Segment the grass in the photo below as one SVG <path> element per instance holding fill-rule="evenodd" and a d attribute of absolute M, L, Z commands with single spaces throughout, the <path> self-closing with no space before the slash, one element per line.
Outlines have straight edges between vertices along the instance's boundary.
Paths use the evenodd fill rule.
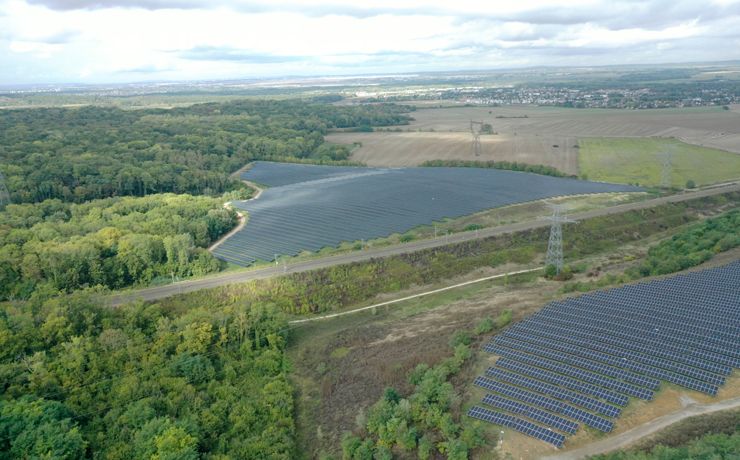
<path fill-rule="evenodd" d="M 740 155 L 718 150 L 684 143 L 674 139 L 652 138 L 585 138 L 580 140 L 579 167 L 581 174 L 586 176 L 591 180 L 622 183 L 636 183 L 649 186 L 657 186 L 661 184 L 662 152 L 672 152 L 672 187 L 684 188 L 688 180 L 693 180 L 697 186 L 721 182 L 740 177 Z"/>

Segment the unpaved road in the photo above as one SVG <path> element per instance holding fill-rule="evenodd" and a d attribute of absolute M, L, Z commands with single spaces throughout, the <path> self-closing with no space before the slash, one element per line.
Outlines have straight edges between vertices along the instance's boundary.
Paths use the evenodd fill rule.
<path fill-rule="evenodd" d="M 253 280 L 269 278 L 285 274 L 308 271 L 338 265 L 407 253 L 483 238 L 550 226 L 550 221 L 544 218 L 474 231 L 465 232 L 390 246 L 329 256 L 295 263 L 288 265 L 272 266 L 217 275 L 133 291 L 118 292 L 110 296 L 110 304 L 114 306 L 138 300 L 151 301 L 183 293 Z M 675 203 L 730 192 L 740 191 L 740 183 L 734 183 L 716 187 L 684 192 L 679 194 L 572 214 L 568 217 L 577 220 L 583 220 L 608 215 L 623 213 L 629 211 L 649 208 L 668 203 Z"/>
<path fill-rule="evenodd" d="M 541 270 L 545 267 L 536 267 L 538 268 L 527 269 L 493 275 L 464 282 L 445 287 L 419 293 L 404 297 L 346 311 L 319 316 L 311 317 L 297 320 L 289 321 L 289 324 L 298 324 L 333 318 L 393 304 L 454 289 L 485 281 L 507 277 L 525 273 L 529 273 Z"/>
<path fill-rule="evenodd" d="M 642 438 L 650 435 L 666 427 L 684 419 L 694 416 L 740 407 L 740 397 L 708 404 L 692 404 L 678 411 L 663 416 L 615 436 L 599 441 L 591 443 L 581 448 L 571 451 L 552 456 L 543 457 L 543 460 L 576 460 L 622 448 L 627 446 Z"/>

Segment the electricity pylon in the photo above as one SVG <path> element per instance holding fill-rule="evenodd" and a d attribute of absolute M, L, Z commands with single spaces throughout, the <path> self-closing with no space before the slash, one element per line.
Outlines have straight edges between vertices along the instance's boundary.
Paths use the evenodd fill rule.
<path fill-rule="evenodd" d="M 661 179 L 661 186 L 665 188 L 670 188 L 672 184 L 672 151 L 670 148 L 661 155 L 662 164 Z"/>
<path fill-rule="evenodd" d="M 563 255 L 562 232 L 562 223 L 573 223 L 575 221 L 561 215 L 561 211 L 564 209 L 562 205 L 549 204 L 554 214 L 549 218 L 551 221 L 551 225 L 546 258 L 546 266 L 553 265 L 556 269 L 556 274 L 559 274 L 563 268 Z"/>
<path fill-rule="evenodd" d="M 470 120 L 470 127 L 471 133 L 473 137 L 472 149 L 474 156 L 478 157 L 481 153 L 481 148 L 480 137 L 483 125 L 483 121 L 476 121 Z"/>

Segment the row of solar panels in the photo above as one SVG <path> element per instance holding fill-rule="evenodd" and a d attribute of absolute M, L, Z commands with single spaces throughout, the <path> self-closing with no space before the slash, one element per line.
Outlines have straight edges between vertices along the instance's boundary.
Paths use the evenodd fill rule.
<path fill-rule="evenodd" d="M 335 247 L 342 243 L 384 237 L 447 218 L 460 217 L 496 207 L 557 196 L 590 193 L 638 191 L 637 187 L 583 181 L 509 171 L 473 168 L 401 168 L 397 169 L 341 168 L 259 162 L 241 176 L 245 179 L 274 186 L 265 190 L 257 200 L 234 202 L 234 206 L 249 212 L 248 224 L 213 251 L 216 257 L 243 265 L 250 265 L 257 260 L 272 261 L 276 255 L 291 256 L 307 251 L 317 251 L 325 247 Z M 527 187 L 521 187 L 522 181 L 527 181 Z"/>
<path fill-rule="evenodd" d="M 683 301 L 670 293 L 679 277 L 635 285 L 552 303 L 530 318 L 509 328 L 485 346 L 485 350 L 501 357 L 486 372 L 486 377 L 477 377 L 474 383 L 489 392 L 481 402 L 497 411 L 476 406 L 469 411 L 470 416 L 509 427 L 560 447 L 567 435 L 577 431 L 577 422 L 609 433 L 614 423 L 606 417 L 618 417 L 631 396 L 651 401 L 661 379 L 692 389 L 714 395 L 740 361 L 740 335 L 735 317 L 740 308 L 740 260 L 724 267 L 681 275 Z M 705 315 L 706 321 L 697 322 L 691 318 L 691 308 L 701 308 L 692 292 L 685 289 L 687 285 L 699 292 L 709 289 L 706 298 L 717 298 L 712 292 L 720 292 L 726 301 L 721 309 L 710 309 L 694 316 Z M 623 298 L 646 287 L 651 290 L 651 300 L 619 302 Z M 710 324 L 723 325 L 721 334 L 711 329 Z"/>

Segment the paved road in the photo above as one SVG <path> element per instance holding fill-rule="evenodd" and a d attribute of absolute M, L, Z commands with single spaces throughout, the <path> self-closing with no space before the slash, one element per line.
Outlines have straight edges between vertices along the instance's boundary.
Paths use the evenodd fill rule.
<path fill-rule="evenodd" d="M 543 457 L 543 460 L 576 460 L 626 447 L 635 442 L 681 420 L 698 415 L 740 407 L 740 397 L 708 404 L 692 404 L 683 409 L 658 418 L 618 435 L 586 445 L 582 448 L 552 456 Z"/>
<path fill-rule="evenodd" d="M 417 241 L 396 245 L 330 256 L 284 265 L 227 273 L 160 286 L 133 291 L 118 292 L 110 297 L 110 301 L 113 306 L 141 299 L 147 301 L 155 300 L 182 293 L 253 280 L 269 278 L 289 273 L 303 272 L 337 265 L 380 258 L 443 246 L 448 244 L 474 240 L 508 233 L 512 233 L 549 226 L 550 222 L 545 218 L 479 230 L 453 234 L 436 238 Z M 658 206 L 663 204 L 678 202 L 740 190 L 740 184 L 733 183 L 716 187 L 693 191 L 687 191 L 679 194 L 588 211 L 569 215 L 571 219 L 580 220 Z"/>

